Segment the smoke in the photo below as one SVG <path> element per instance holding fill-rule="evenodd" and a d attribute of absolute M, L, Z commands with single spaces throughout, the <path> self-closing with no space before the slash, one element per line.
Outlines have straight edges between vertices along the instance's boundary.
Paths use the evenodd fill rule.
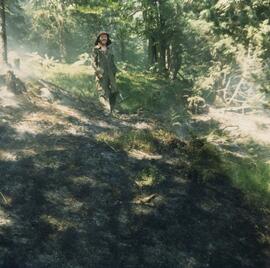
<path fill-rule="evenodd" d="M 45 59 L 36 52 L 29 52 L 32 51 L 21 46 L 19 46 L 15 48 L 13 44 L 13 48 L 9 50 L 8 57 L 9 66 L 6 67 L 4 71 L 11 70 L 15 73 L 15 75 L 24 80 L 25 79 L 38 79 L 42 77 L 43 70 L 42 69 L 43 63 Z"/>

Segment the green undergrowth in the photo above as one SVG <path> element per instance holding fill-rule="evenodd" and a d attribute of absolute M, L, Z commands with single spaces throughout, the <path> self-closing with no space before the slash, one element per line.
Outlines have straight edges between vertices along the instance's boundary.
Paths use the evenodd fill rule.
<path fill-rule="evenodd" d="M 81 74 L 73 76 L 71 75 L 64 74 L 60 74 L 58 75 L 52 79 L 52 82 L 76 96 L 79 97 L 83 98 L 84 97 L 90 99 L 94 98 L 96 95 L 95 91 L 93 90 L 94 82 L 92 77 L 86 74 Z"/>
<path fill-rule="evenodd" d="M 127 70 L 121 70 L 117 75 L 117 84 L 120 94 L 116 108 L 122 112 L 127 114 L 138 113 L 148 115 L 158 115 L 166 118 L 170 117 L 172 112 L 186 116 L 186 110 L 184 106 L 186 96 L 189 94 L 189 85 L 185 82 L 177 81 L 172 81 L 159 76 L 150 72 L 144 72 L 131 67 Z M 54 67 L 46 70 L 46 77 L 43 77 L 65 90 L 74 96 L 86 101 L 97 101 L 97 96 L 94 73 L 92 69 L 88 66 L 76 66 L 65 64 L 58 64 Z"/>
<path fill-rule="evenodd" d="M 139 110 L 146 114 L 166 114 L 173 108 L 180 112 L 184 113 L 184 100 L 183 96 L 187 93 L 188 89 L 188 85 L 182 82 L 178 81 L 171 81 L 150 73 L 133 70 L 134 71 L 122 71 L 118 76 L 118 86 L 120 91 L 122 95 L 122 100 L 120 104 L 121 109 L 127 113 L 134 113 Z"/>
<path fill-rule="evenodd" d="M 77 66 L 66 64 L 57 64 L 55 67 L 51 68 L 46 71 L 46 77 L 43 77 L 46 79 L 60 87 L 75 97 L 76 97 L 85 101 L 93 101 L 96 97 L 95 83 L 95 79 L 89 66 L 85 66 L 83 65 Z"/>
<path fill-rule="evenodd" d="M 204 140 L 199 138 L 199 139 L 194 138 L 186 148 L 186 154 L 190 158 L 191 164 L 190 171 L 192 176 L 197 178 L 202 183 L 207 183 L 223 174 L 231 180 L 234 185 L 243 191 L 248 199 L 255 203 L 266 205 L 270 203 L 269 189 L 270 187 L 270 168 L 268 164 L 258 158 L 242 158 L 219 150 L 210 142 Z M 143 72 L 135 69 L 131 69 L 127 71 L 123 70 L 117 75 L 117 82 L 121 95 L 119 99 L 118 108 L 125 113 L 130 114 L 138 112 L 150 115 L 163 114 L 168 120 L 172 110 L 174 111 L 174 116 L 178 117 L 187 116 L 184 99 L 186 94 L 188 94 L 188 85 L 179 81 L 171 82 L 148 72 Z M 116 150 L 122 150 L 129 151 L 134 149 L 139 150 L 145 153 L 158 153 L 171 152 L 177 155 L 177 149 L 182 148 L 182 144 L 176 136 L 168 131 L 157 129 L 137 129 L 139 130 L 117 131 L 108 131 L 98 134 L 96 138 L 99 142 L 104 142 Z M 47 73 L 47 79 L 76 96 L 86 101 L 92 101 L 97 99 L 94 77 L 86 66 L 61 65 Z M 220 132 L 216 134 L 220 137 Z"/>
<path fill-rule="evenodd" d="M 228 151 L 219 150 L 217 146 L 208 142 L 204 139 L 197 138 L 192 140 L 187 147 L 187 152 L 191 163 L 190 168 L 190 175 L 202 184 L 207 184 L 219 180 L 228 180 L 237 188 L 243 192 L 247 201 L 262 208 L 269 208 L 270 204 L 270 165 L 262 159 L 250 156 L 246 157 L 242 157 Z"/>
<path fill-rule="evenodd" d="M 248 200 L 262 207 L 269 208 L 270 206 L 270 165 L 259 159 L 233 157 L 231 156 L 225 156 L 224 159 L 224 168 L 226 172 L 232 179 L 235 185 L 244 191 Z"/>
<path fill-rule="evenodd" d="M 145 153 L 159 153 L 172 151 L 176 150 L 181 149 L 184 143 L 179 140 L 172 132 L 161 129 L 153 129 L 155 130 L 147 129 L 140 130 L 128 130 L 120 132 L 119 131 L 103 132 L 97 135 L 97 140 L 105 143 L 113 147 L 113 148 L 128 151 L 133 150 L 131 149 L 139 150 Z"/>
<path fill-rule="evenodd" d="M 164 180 L 165 182 L 165 178 L 155 166 L 151 166 L 147 168 L 145 168 L 141 171 L 140 171 L 135 180 L 135 184 L 141 189 L 148 188 L 152 188 L 150 187 L 155 186 L 161 184 Z"/>
<path fill-rule="evenodd" d="M 114 132 L 107 133 L 109 132 L 104 132 L 97 135 L 97 140 L 104 142 L 108 144 L 116 149 L 123 149 L 128 151 L 132 149 L 142 150 L 142 151 L 150 153 L 151 152 L 155 151 L 155 148 L 154 141 L 150 132 L 146 131 L 127 131 L 123 133 L 121 133 L 113 131 Z"/>
<path fill-rule="evenodd" d="M 189 160 L 189 166 L 187 171 L 190 175 L 197 183 L 206 185 L 218 182 L 224 180 L 228 180 L 237 188 L 243 192 L 247 200 L 262 207 L 269 207 L 270 203 L 270 165 L 262 160 L 250 157 L 246 158 L 242 158 L 228 152 L 219 150 L 216 145 L 202 138 L 194 138 L 185 144 L 172 133 L 161 129 L 144 129 L 142 130 L 132 130 L 120 132 L 116 131 L 107 132 L 103 132 L 97 135 L 97 140 L 106 143 L 116 150 L 123 150 L 127 151 L 136 150 L 151 154 L 167 154 L 180 159 L 187 157 Z M 156 176 L 152 176 L 154 172 L 146 174 L 142 183 L 151 184 Z"/>

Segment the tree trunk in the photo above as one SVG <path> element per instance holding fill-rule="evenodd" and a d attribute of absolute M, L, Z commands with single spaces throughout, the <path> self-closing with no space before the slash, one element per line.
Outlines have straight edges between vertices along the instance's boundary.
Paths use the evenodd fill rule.
<path fill-rule="evenodd" d="M 59 45 L 60 57 L 62 63 L 63 61 L 63 64 L 66 60 L 67 53 L 66 50 L 64 38 L 64 30 L 62 29 L 60 29 L 59 38 Z"/>
<path fill-rule="evenodd" d="M 3 64 L 5 64 L 4 65 L 8 63 L 7 52 L 7 40 L 6 29 L 5 12 L 5 2 L 4 0 L 0 0 L 0 65 Z"/>
<path fill-rule="evenodd" d="M 157 54 L 157 45 L 155 39 L 156 38 L 152 38 L 154 37 L 150 35 L 148 39 L 148 61 L 149 67 L 154 66 L 157 62 L 158 55 Z"/>
<path fill-rule="evenodd" d="M 153 27 L 150 25 L 153 23 L 154 17 L 155 12 L 153 12 L 155 9 L 155 3 L 151 0 L 147 0 L 149 1 L 144 2 L 143 21 L 144 19 L 145 29 L 145 34 L 147 38 L 148 42 L 148 68 L 155 66 L 158 61 L 158 52 L 157 41 L 155 37 L 155 32 L 153 32 Z"/>
<path fill-rule="evenodd" d="M 181 67 L 181 48 L 178 43 L 178 42 L 174 40 L 174 43 L 172 44 L 171 57 L 171 62 L 170 75 L 173 80 L 175 80 L 177 77 L 177 75 Z"/>
<path fill-rule="evenodd" d="M 59 49 L 61 62 L 65 63 L 67 57 L 67 53 L 65 43 L 65 25 L 63 20 L 62 19 L 62 18 L 57 17 L 58 24 L 59 36 Z M 65 4 L 60 1 L 61 2 L 59 6 L 56 6 L 56 11 L 58 12 L 62 12 L 60 13 L 65 14 Z"/>
<path fill-rule="evenodd" d="M 159 41 L 159 73 L 162 74 L 166 74 L 166 47 L 162 38 Z"/>
<path fill-rule="evenodd" d="M 159 57 L 158 61 L 159 65 L 159 73 L 162 74 L 166 74 L 166 40 L 164 36 L 164 35 L 166 28 L 164 14 L 164 8 L 163 4 L 165 4 L 161 1 L 159 0 L 156 2 L 157 6 L 158 22 L 158 32 L 159 40 L 158 38 L 159 46 L 158 44 L 159 52 Z"/>
<path fill-rule="evenodd" d="M 171 55 L 171 46 L 170 44 L 167 48 L 166 53 L 166 67 L 170 72 L 171 70 L 171 66 L 172 68 L 171 64 L 172 66 Z"/>

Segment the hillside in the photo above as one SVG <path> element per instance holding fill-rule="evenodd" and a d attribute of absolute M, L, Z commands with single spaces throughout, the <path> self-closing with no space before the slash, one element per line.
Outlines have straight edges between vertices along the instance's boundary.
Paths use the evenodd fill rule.
<path fill-rule="evenodd" d="M 61 87 L 35 77 L 20 76 L 27 88 L 23 93 L 14 93 L 1 86 L 0 129 L 0 171 L 1 175 L 0 216 L 0 267 L 6 268 L 17 267 L 191 267 L 268 267 L 270 254 L 269 205 L 269 191 L 266 195 L 264 189 L 253 187 L 254 197 L 247 196 L 248 188 L 235 182 L 225 155 L 235 153 L 231 161 L 235 164 L 239 159 L 236 154 L 249 152 L 241 145 L 235 149 L 227 147 L 221 129 L 206 118 L 185 118 L 182 131 L 167 128 L 167 120 L 163 121 L 163 116 L 151 116 L 151 110 L 145 114 L 139 110 L 107 116 L 93 98 L 79 97 L 62 86 L 70 81 L 63 78 Z M 211 141 L 205 136 L 210 133 L 220 135 Z M 258 199 L 258 193 L 264 193 L 264 200 Z M 191 135 L 181 135 L 184 131 Z M 223 136 L 223 148 L 220 140 Z M 257 145 L 256 150 L 262 152 Z"/>

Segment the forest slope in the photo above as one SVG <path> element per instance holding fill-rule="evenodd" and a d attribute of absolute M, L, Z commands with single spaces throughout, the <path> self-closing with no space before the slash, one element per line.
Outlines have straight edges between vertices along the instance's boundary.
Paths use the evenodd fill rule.
<path fill-rule="evenodd" d="M 22 94 L 14 94 L 1 87 L 0 156 L 1 189 L 0 204 L 0 267 L 6 268 L 15 267 L 194 267 L 267 267 L 269 263 L 269 212 L 266 207 L 261 207 L 249 201 L 242 190 L 234 185 L 231 179 L 225 172 L 219 154 L 211 144 L 199 137 L 187 140 L 182 140 L 164 128 L 162 122 L 138 114 L 120 115 L 114 117 L 106 116 L 95 102 L 83 100 L 70 95 L 64 90 L 33 78 L 26 82 L 26 91 Z"/>

